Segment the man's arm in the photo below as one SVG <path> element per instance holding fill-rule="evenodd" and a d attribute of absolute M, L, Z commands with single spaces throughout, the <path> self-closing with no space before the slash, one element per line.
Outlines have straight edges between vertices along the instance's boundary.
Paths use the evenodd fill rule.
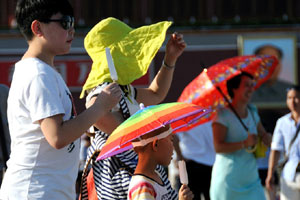
<path fill-rule="evenodd" d="M 274 176 L 273 176 L 277 166 L 280 155 L 280 151 L 272 150 L 271 151 L 269 157 L 269 163 L 267 177 L 265 181 L 266 187 L 269 190 L 273 190 L 274 178 Z"/>
<path fill-rule="evenodd" d="M 67 121 L 63 121 L 63 115 L 61 114 L 46 118 L 39 121 L 43 133 L 46 139 L 51 146 L 57 149 L 63 148 L 64 147 L 77 139 L 94 123 L 99 120 L 107 120 L 103 117 L 108 114 L 111 108 L 117 104 L 121 97 L 121 91 L 119 87 L 116 83 L 114 83 L 107 86 L 98 96 L 93 105 L 74 118 Z"/>

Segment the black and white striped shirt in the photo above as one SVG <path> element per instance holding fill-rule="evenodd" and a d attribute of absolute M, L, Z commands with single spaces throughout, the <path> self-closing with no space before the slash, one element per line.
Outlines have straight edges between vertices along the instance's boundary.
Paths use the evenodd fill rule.
<path fill-rule="evenodd" d="M 98 199 L 105 200 L 119 199 L 117 200 L 127 199 L 127 195 L 129 187 L 130 180 L 133 173 L 136 167 L 138 158 L 137 154 L 133 150 L 129 150 L 112 157 L 99 161 L 95 162 L 97 155 L 97 150 L 101 150 L 107 139 L 108 135 L 101 131 L 96 131 L 95 137 L 92 141 L 92 143 L 88 151 L 88 155 L 87 162 L 92 156 L 92 160 L 91 162 L 93 170 L 94 176 L 94 180 Z M 172 188 L 165 170 L 162 166 L 158 165 L 156 169 L 160 176 L 164 184 L 167 188 L 170 200 L 178 199 L 177 192 Z M 125 97 L 121 99 L 119 104 L 122 112 L 125 118 L 127 118 L 124 113 L 128 113 L 128 107 L 125 101 L 128 95 L 131 95 L 130 99 L 135 99 L 136 94 L 135 90 L 131 89 L 132 93 L 130 94 L 124 94 Z M 83 176 L 82 189 L 81 194 L 83 200 L 88 199 L 87 188 L 87 184 L 86 179 L 88 174 L 86 172 Z M 133 87 L 129 86 L 131 88 Z"/>

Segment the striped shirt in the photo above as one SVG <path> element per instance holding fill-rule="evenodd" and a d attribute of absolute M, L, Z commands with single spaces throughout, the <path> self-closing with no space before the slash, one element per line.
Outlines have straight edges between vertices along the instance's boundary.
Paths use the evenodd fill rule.
<path fill-rule="evenodd" d="M 129 187 L 128 196 L 128 200 L 168 200 L 169 198 L 168 192 L 165 186 L 158 183 L 154 180 L 144 175 L 140 174 L 135 174 L 134 176 L 133 174 Z"/>
<path fill-rule="evenodd" d="M 98 199 L 104 200 L 121 199 L 127 199 L 127 195 L 129 187 L 130 180 L 133 173 L 137 164 L 138 157 L 136 153 L 132 150 L 126 151 L 115 156 L 96 162 L 97 152 L 101 150 L 107 139 L 108 135 L 101 131 L 96 131 L 95 137 L 92 141 L 91 145 L 88 150 L 87 163 L 89 159 L 92 159 L 91 164 L 93 169 L 95 185 Z M 168 192 L 169 200 L 177 199 L 177 192 L 173 190 L 167 176 L 167 174 L 162 166 L 157 166 L 156 170 L 159 174 Z M 128 112 L 128 103 L 127 96 L 130 95 L 131 102 L 136 97 L 135 93 L 133 92 L 130 94 L 124 94 L 124 98 L 120 102 L 119 108 L 122 109 L 122 113 Z M 83 177 L 81 195 L 83 200 L 88 199 L 87 188 L 87 182 L 86 180 L 88 173 L 84 173 Z M 124 99 L 127 101 L 124 104 Z M 136 90 L 131 89 L 132 92 Z"/>

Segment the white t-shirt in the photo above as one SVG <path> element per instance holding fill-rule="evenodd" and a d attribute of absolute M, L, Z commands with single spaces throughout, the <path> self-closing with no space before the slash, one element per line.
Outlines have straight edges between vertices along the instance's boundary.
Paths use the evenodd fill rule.
<path fill-rule="evenodd" d="M 8 167 L 1 188 L 0 199 L 23 199 L 70 199 L 74 200 L 76 196 L 75 189 L 75 183 L 78 171 L 79 159 L 80 139 L 61 149 L 56 149 L 49 145 L 42 132 L 38 121 L 45 118 L 59 114 L 63 114 L 63 120 L 70 120 L 72 113 L 72 104 L 70 92 L 61 76 L 50 66 L 36 58 L 30 58 L 20 61 L 16 64 L 8 99 L 8 119 L 11 138 L 11 153 L 9 161 L 7 163 Z"/>
<path fill-rule="evenodd" d="M 182 154 L 186 159 L 192 160 L 198 163 L 204 164 L 210 166 L 214 164 L 216 154 L 214 149 L 213 140 L 212 126 L 212 122 L 211 121 L 204 124 L 202 124 L 186 132 L 184 132 L 178 133 L 178 138 L 179 136 L 180 143 L 179 143 Z"/>

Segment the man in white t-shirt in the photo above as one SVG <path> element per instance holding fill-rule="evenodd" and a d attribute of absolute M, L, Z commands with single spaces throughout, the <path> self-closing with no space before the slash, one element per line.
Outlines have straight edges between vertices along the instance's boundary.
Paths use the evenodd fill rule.
<path fill-rule="evenodd" d="M 86 110 L 76 117 L 76 113 L 71 94 L 60 74 L 56 70 L 54 66 L 54 56 L 69 53 L 74 34 L 74 25 L 73 10 L 68 0 L 22 0 L 17 2 L 16 15 L 19 28 L 27 40 L 29 47 L 20 61 L 16 63 L 8 99 L 8 120 L 11 139 L 11 152 L 3 182 L 1 186 L 0 195 L 1 200 L 45 199 L 74 200 L 76 196 L 75 185 L 79 164 L 80 137 L 92 124 L 102 119 L 121 98 L 121 92 L 117 84 L 111 84 L 100 93 L 93 106 Z"/>

